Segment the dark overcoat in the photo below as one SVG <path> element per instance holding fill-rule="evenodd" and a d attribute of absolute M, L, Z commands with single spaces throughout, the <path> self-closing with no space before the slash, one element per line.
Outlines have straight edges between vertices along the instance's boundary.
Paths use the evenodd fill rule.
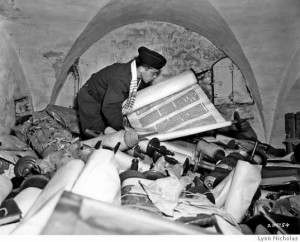
<path fill-rule="evenodd" d="M 125 63 L 116 63 L 106 67 L 95 73 L 94 73 L 82 87 L 78 93 L 78 108 L 81 128 L 84 134 L 86 129 L 94 130 L 102 133 L 107 126 L 111 127 L 117 130 L 123 129 L 122 105 L 123 101 L 128 98 L 129 94 L 130 83 L 132 78 L 131 69 L 131 65 L 132 61 Z M 145 87 L 145 83 L 141 82 L 139 90 Z"/>

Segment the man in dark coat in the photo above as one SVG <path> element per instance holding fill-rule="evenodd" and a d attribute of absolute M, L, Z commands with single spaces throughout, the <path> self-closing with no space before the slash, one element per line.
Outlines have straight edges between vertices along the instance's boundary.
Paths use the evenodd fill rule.
<path fill-rule="evenodd" d="M 87 138 L 91 138 L 90 131 L 97 133 L 103 133 L 106 127 L 111 127 L 117 130 L 123 129 L 123 115 L 129 113 L 134 103 L 137 90 L 144 88 L 157 77 L 161 68 L 166 64 L 166 59 L 160 54 L 145 47 L 140 47 L 138 50 L 138 57 L 126 63 L 116 63 L 104 68 L 91 76 L 89 80 L 82 86 L 78 93 L 78 106 L 81 129 L 84 137 Z"/>

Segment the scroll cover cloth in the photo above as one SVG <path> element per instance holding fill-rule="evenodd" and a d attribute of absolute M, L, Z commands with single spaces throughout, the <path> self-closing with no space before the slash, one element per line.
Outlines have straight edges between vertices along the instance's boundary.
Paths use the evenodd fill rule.
<path fill-rule="evenodd" d="M 155 132 L 162 133 L 189 130 L 199 127 L 212 125 L 212 129 L 221 127 L 229 126 L 232 123 L 226 121 L 210 101 L 204 92 L 198 84 L 195 76 L 192 71 L 187 71 L 179 75 L 163 82 L 149 87 L 138 92 L 135 106 L 140 108 L 135 110 L 127 116 L 131 125 L 138 133 L 143 134 Z M 146 104 L 147 105 L 140 107 L 141 103 Z M 177 92 L 171 93 L 170 89 Z"/>

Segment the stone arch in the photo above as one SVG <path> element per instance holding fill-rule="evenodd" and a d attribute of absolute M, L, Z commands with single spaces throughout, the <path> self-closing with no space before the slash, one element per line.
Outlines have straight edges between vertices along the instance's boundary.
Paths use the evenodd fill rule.
<path fill-rule="evenodd" d="M 125 25 L 148 21 L 156 21 L 167 22 L 187 28 L 204 36 L 218 48 L 225 52 L 228 57 L 239 67 L 246 79 L 247 83 L 259 110 L 263 128 L 265 127 L 262 111 L 262 104 L 258 86 L 251 67 L 241 47 L 234 34 L 215 8 L 210 3 L 208 0 L 198 1 L 200 0 L 188 0 L 184 1 L 178 0 L 169 0 L 160 2 L 153 0 L 111 0 L 108 4 L 101 8 L 95 16 L 86 27 L 74 43 L 65 58 L 63 63 L 56 73 L 56 82 L 51 96 L 50 103 L 54 104 L 67 76 L 68 71 L 77 58 L 79 58 L 87 49 L 104 36 L 111 31 Z"/>
<path fill-rule="evenodd" d="M 284 122 L 283 118 L 284 116 L 284 112 L 286 103 L 292 90 L 295 85 L 295 84 L 300 82 L 300 65 L 299 67 L 300 59 L 300 48 L 298 48 L 298 49 L 295 53 L 286 69 L 284 74 L 282 75 L 281 84 L 280 90 L 277 97 L 277 101 L 270 129 L 271 131 L 269 135 L 269 139 L 271 139 L 275 134 L 277 130 L 276 128 L 280 124 L 276 121 L 281 118 L 282 118 L 282 122 Z M 282 123 L 282 126 L 284 126 L 284 123 Z M 300 111 L 300 109 L 298 110 L 295 111 Z M 284 127 L 281 129 L 284 130 Z"/>

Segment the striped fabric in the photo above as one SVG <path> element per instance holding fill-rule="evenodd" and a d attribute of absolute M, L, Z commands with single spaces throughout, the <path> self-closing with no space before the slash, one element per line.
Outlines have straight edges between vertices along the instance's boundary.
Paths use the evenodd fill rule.
<path fill-rule="evenodd" d="M 130 84 L 129 95 L 127 99 L 123 102 L 122 107 L 122 112 L 123 116 L 129 114 L 131 111 L 135 102 L 137 90 L 139 85 L 137 77 L 136 64 L 134 60 L 131 65 L 132 79 Z"/>

